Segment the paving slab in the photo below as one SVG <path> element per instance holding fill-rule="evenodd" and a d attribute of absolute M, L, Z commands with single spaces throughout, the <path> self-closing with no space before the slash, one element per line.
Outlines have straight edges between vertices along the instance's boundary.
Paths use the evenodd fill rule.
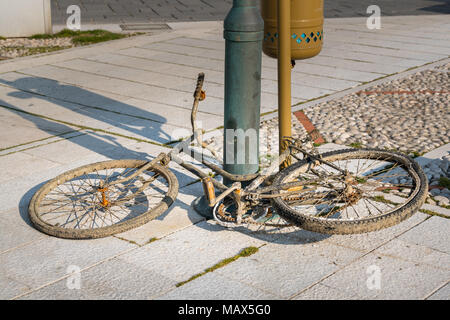
<path fill-rule="evenodd" d="M 2 184 L 3 193 L 8 191 L 4 183 L 9 180 L 21 178 L 23 179 L 37 171 L 44 170 L 61 165 L 57 162 L 53 161 L 39 158 L 29 155 L 22 153 L 15 153 L 7 156 L 0 157 L 0 166 L 2 169 L 0 176 L 0 181 Z M 16 165 L 20 163 L 20 166 Z"/>
<path fill-rule="evenodd" d="M 393 240 L 378 248 L 376 251 L 383 255 L 405 260 L 416 263 L 425 264 L 431 266 L 435 268 L 446 270 L 450 270 L 450 254 L 442 252 L 423 245 L 418 245 L 407 242 L 397 239 L 393 239 Z"/>
<path fill-rule="evenodd" d="M 448 53 L 448 48 L 434 46 L 430 46 L 418 44 L 403 43 L 387 37 L 379 39 L 374 39 L 368 35 L 363 37 L 358 37 L 357 40 L 354 40 L 353 43 L 359 43 L 369 45 L 378 46 L 386 48 L 400 49 L 405 50 L 410 50 L 424 53 L 428 53 L 435 54 L 435 53 L 444 55 Z M 344 41 L 349 38 L 339 34 L 332 38 L 336 40 L 340 40 Z"/>
<path fill-rule="evenodd" d="M 390 65 L 399 66 L 407 68 L 419 65 L 426 63 L 427 60 L 420 60 L 408 58 L 401 58 L 384 55 L 373 53 L 366 53 L 351 51 L 341 50 L 337 48 L 330 48 L 328 47 L 323 50 L 322 56 L 327 57 L 334 57 L 346 59 L 351 60 L 355 60 L 373 63 L 381 63 L 385 65 Z"/>
<path fill-rule="evenodd" d="M 22 70 L 22 73 L 28 75 L 35 77 L 51 78 L 64 83 L 84 88 L 88 90 L 92 89 L 112 93 L 119 93 L 130 98 L 146 98 L 151 101 L 168 104 L 173 106 L 184 107 L 192 103 L 192 93 L 179 92 L 171 89 L 152 86 L 139 83 L 92 74 L 88 74 L 83 72 L 60 68 L 52 66 L 43 66 L 30 69 Z"/>
<path fill-rule="evenodd" d="M 176 123 L 182 120 L 173 121 L 175 125 L 169 124 L 161 115 L 157 115 L 153 112 L 149 112 L 135 106 L 116 101 L 113 101 L 113 105 L 106 104 L 111 110 L 78 106 L 72 103 L 55 99 L 40 98 L 34 103 L 43 107 L 39 114 L 50 119 L 36 117 L 31 117 L 25 113 L 27 108 L 27 101 L 18 99 L 12 104 L 3 104 L 10 113 L 15 113 L 17 118 L 24 118 L 31 121 L 35 127 L 50 133 L 62 133 L 85 127 L 95 129 L 105 130 L 111 132 L 139 139 L 161 143 L 166 143 L 172 141 L 173 135 L 179 127 Z M 207 121 L 210 117 L 202 114 L 199 118 L 204 121 L 206 127 L 210 126 L 219 125 L 219 117 L 211 116 L 211 122 Z M 185 117 L 183 127 L 184 131 L 188 131 L 188 120 L 190 117 L 190 112 L 183 109 L 182 113 Z M 155 109 L 163 109 L 161 113 L 170 116 L 170 110 L 158 104 Z M 178 111 L 178 108 L 174 113 L 172 109 L 172 117 Z M 64 123 L 60 123 L 49 119 L 57 120 Z M 150 110 L 154 106 L 150 104 Z M 141 105 L 146 104 L 138 101 Z M 130 101 L 132 104 L 136 101 Z M 23 121 L 20 123 L 28 123 Z"/>
<path fill-rule="evenodd" d="M 318 88 L 310 86 L 292 84 L 292 97 L 298 99 L 307 100 L 319 97 L 333 93 L 335 91 L 328 89 Z M 262 79 L 261 84 L 262 90 L 274 94 L 278 93 L 277 81 L 273 80 Z"/>
<path fill-rule="evenodd" d="M 134 265 L 115 258 L 87 269 L 79 273 L 80 279 L 79 288 L 71 289 L 67 284 L 70 279 L 63 279 L 55 283 L 44 287 L 20 298 L 22 300 L 104 300 L 134 300 L 136 299 L 143 300 L 162 293 L 174 287 L 175 281 L 166 278 L 160 274 L 140 268 Z"/>
<path fill-rule="evenodd" d="M 331 44 L 332 48 L 339 49 L 347 49 L 356 52 L 378 54 L 385 56 L 392 57 L 407 58 L 411 59 L 427 61 L 432 60 L 439 60 L 443 58 L 447 57 L 447 55 L 441 54 L 442 55 L 436 54 L 426 53 L 390 48 L 375 47 L 367 45 L 352 43 L 352 44 L 339 42 L 340 41 L 326 40 Z M 432 42 L 437 42 L 434 38 Z"/>
<path fill-rule="evenodd" d="M 0 212 L 0 255 L 6 252 L 44 239 L 46 236 L 32 227 L 28 217 L 25 212 L 20 210 L 20 208 L 13 208 L 8 210 Z"/>
<path fill-rule="evenodd" d="M 32 289 L 36 289 L 51 282 L 58 280 L 63 277 L 67 276 L 67 268 L 71 266 L 76 266 L 82 269 L 88 267 L 119 254 L 136 247 L 136 246 L 124 241 L 114 238 L 106 238 L 95 240 L 80 241 L 74 240 L 65 240 L 51 237 L 47 237 L 41 241 L 35 242 L 29 244 L 4 253 L 0 255 L 0 269 L 3 276 L 25 284 Z M 12 298 L 15 296 L 3 296 L 3 299 Z"/>
<path fill-rule="evenodd" d="M 32 67 L 50 63 L 54 63 L 58 61 L 64 61 L 82 57 L 91 57 L 99 54 L 113 52 L 117 51 L 121 49 L 164 40 L 185 35 L 185 31 L 177 31 L 162 34 L 148 35 L 148 34 L 132 37 L 122 39 L 83 47 L 77 47 L 48 54 L 43 54 L 30 57 L 26 57 L 3 61 L 0 64 L 0 73 L 4 73 Z"/>
<path fill-rule="evenodd" d="M 345 235 L 334 235 L 326 239 L 325 241 L 335 244 L 361 251 L 365 253 L 369 252 L 404 233 L 426 220 L 429 216 L 419 212 L 408 219 L 392 227 L 373 232 L 363 234 Z"/>
<path fill-rule="evenodd" d="M 360 300 L 362 299 L 353 293 L 346 290 L 340 289 L 342 288 L 336 289 L 319 283 L 304 291 L 300 294 L 294 297 L 293 296 L 293 300 Z"/>
<path fill-rule="evenodd" d="M 380 252 L 376 251 L 369 254 L 340 270 L 322 281 L 321 284 L 340 290 L 348 291 L 364 299 L 423 299 L 450 277 L 450 271 L 431 267 L 431 266 L 382 255 Z"/>
<path fill-rule="evenodd" d="M 327 56 L 327 57 L 319 55 L 309 59 L 309 63 L 313 65 L 322 65 L 331 67 L 334 66 L 350 70 L 357 71 L 379 73 L 386 74 L 392 74 L 398 72 L 403 71 L 407 68 L 401 66 L 395 65 L 376 64 L 364 61 L 344 59 L 336 57 Z"/>
<path fill-rule="evenodd" d="M 357 30 L 354 28 L 348 31 L 344 28 L 339 27 L 338 29 L 334 31 L 343 37 L 352 37 L 353 40 L 357 40 L 361 38 L 369 37 L 373 39 L 383 40 L 389 38 L 389 39 L 400 43 L 410 44 L 414 44 L 429 45 L 431 50 L 436 47 L 440 49 L 450 47 L 447 42 L 440 42 L 433 39 L 421 39 L 419 43 L 415 39 L 410 36 L 406 35 L 398 35 L 386 33 L 382 33 L 374 31 L 370 32 L 369 30 Z"/>
<path fill-rule="evenodd" d="M 142 48 L 157 50 L 174 53 L 184 52 L 188 55 L 197 56 L 221 60 L 224 60 L 224 55 L 222 45 L 219 50 L 213 50 L 205 48 L 206 47 L 212 45 L 207 41 L 189 38 L 183 38 L 185 39 L 177 38 L 180 42 L 179 44 L 169 43 L 154 43 Z M 334 90 L 339 90 L 356 85 L 359 82 L 352 81 L 348 81 L 334 78 L 332 79 L 320 76 L 320 72 L 316 71 L 315 75 L 299 73 L 293 73 L 292 82 L 295 84 L 301 84 L 316 87 Z M 262 77 L 268 79 L 277 80 L 277 74 L 276 65 L 276 60 L 272 60 L 270 65 L 274 69 L 263 68 Z M 195 47 L 195 45 L 200 45 L 203 47 Z M 268 62 L 268 60 L 264 58 L 264 62 Z M 263 63 L 263 67 L 268 65 Z"/>
<path fill-rule="evenodd" d="M 182 86 L 187 82 L 184 78 L 152 72 L 148 70 L 141 70 L 134 68 L 123 67 L 115 65 L 113 69 L 110 64 L 96 62 L 84 59 L 76 59 L 68 61 L 53 64 L 53 66 L 70 69 L 71 70 L 86 72 L 92 74 L 136 82 L 155 86 L 159 87 L 167 83 L 170 85 L 168 87 L 175 90 Z M 191 88 L 195 88 L 195 83 L 191 83 Z"/>
<path fill-rule="evenodd" d="M 214 59 L 210 59 L 202 57 L 192 56 L 187 56 L 181 53 L 173 53 L 163 52 L 154 50 L 139 48 L 132 48 L 128 49 L 124 49 L 117 52 L 123 55 L 135 57 L 144 58 L 165 62 L 173 63 L 186 66 L 191 66 L 200 67 L 206 69 L 210 69 L 214 71 L 224 71 L 224 66 L 223 61 Z"/>
<path fill-rule="evenodd" d="M 137 143 L 131 139 L 105 134 L 100 132 L 96 133 L 91 131 L 83 134 L 66 139 L 62 139 L 58 142 L 52 143 L 35 148 L 23 151 L 23 153 L 63 164 L 70 164 L 79 159 L 90 156 L 94 153 L 102 154 L 107 157 L 115 156 L 122 148 L 123 153 L 128 153 L 128 158 L 138 158 L 140 155 L 126 148 L 130 145 Z"/>
<path fill-rule="evenodd" d="M 186 66 L 178 64 L 174 62 L 165 62 L 152 60 L 147 57 L 135 57 L 118 53 L 107 53 L 109 54 L 97 55 L 85 59 L 121 66 L 156 72 L 160 74 L 167 74 L 190 79 L 195 80 L 198 73 L 204 71 L 204 68 L 200 66 Z M 224 83 L 224 76 L 222 72 L 209 70 L 208 73 L 208 82 L 212 81 L 216 83 Z"/>
<path fill-rule="evenodd" d="M 147 246 L 142 247 L 129 254 L 125 254 L 119 257 L 120 259 L 139 266 L 144 269 L 157 271 L 163 275 L 178 282 L 184 281 L 212 266 L 224 259 L 231 257 L 237 254 L 246 247 L 251 246 L 260 246 L 266 242 L 237 232 L 226 230 L 207 221 L 204 221 L 170 235 Z"/>
<path fill-rule="evenodd" d="M 23 136 L 29 137 L 29 141 L 37 140 L 53 136 L 60 135 L 71 132 L 77 129 L 76 127 L 68 125 L 62 125 L 32 114 L 27 114 L 26 111 L 8 103 L 0 102 L 0 121 L 11 129 L 11 133 L 5 130 L 3 133 L 2 138 L 4 137 L 4 142 L 8 141 L 10 143 L 14 143 L 10 146 L 18 145 L 20 141 L 26 142 L 23 137 L 19 137 L 19 133 L 15 138 L 14 133 L 18 133 L 16 128 L 24 131 Z"/>
<path fill-rule="evenodd" d="M 347 264 L 363 255 L 358 251 L 329 244 L 324 242 L 310 243 L 300 243 L 296 245 L 288 245 L 278 242 L 276 243 L 270 243 L 260 249 L 259 252 L 246 259 L 241 259 L 227 266 L 216 271 L 225 277 L 245 283 L 284 298 L 289 298 L 324 277 L 336 271 L 339 267 Z"/>
<path fill-rule="evenodd" d="M 18 145 L 27 143 L 31 141 L 41 140 L 53 137 L 59 133 L 55 132 L 53 134 L 41 130 L 37 128 L 31 128 L 21 123 L 19 124 L 15 124 L 8 121 L 10 119 L 0 118 L 0 135 L 2 138 L 0 142 L 0 148 L 2 151 L 6 149 L 12 148 Z"/>
<path fill-rule="evenodd" d="M 47 111 L 45 107 L 38 108 L 45 101 L 54 101 L 53 98 L 64 103 L 64 108 L 59 108 L 62 110 L 69 108 L 75 109 L 88 106 L 93 107 L 100 107 L 107 108 L 119 104 L 124 97 L 116 93 L 101 92 L 94 90 L 87 90 L 51 79 L 26 75 L 18 72 L 8 72 L 0 75 L 0 82 L 4 87 L 0 86 L 0 90 L 2 90 L 2 98 L 9 103 L 13 105 L 22 99 L 30 102 L 27 106 L 26 111 L 30 112 L 39 113 L 39 111 Z M 58 111 L 58 108 L 53 107 L 53 112 Z"/>
<path fill-rule="evenodd" d="M 450 220 L 440 217 L 434 216 L 429 219 L 423 223 L 413 228 L 398 238 L 401 240 L 410 243 L 425 246 L 446 253 L 450 253 L 450 237 L 449 233 L 450 227 Z"/>
<path fill-rule="evenodd" d="M 0 101 L 0 105 L 11 108 L 33 113 L 68 122 L 75 122 L 80 125 L 101 128 L 106 126 L 101 123 L 112 124 L 142 120 L 147 121 L 149 125 L 158 126 L 170 125 L 179 127 L 190 128 L 189 122 L 191 111 L 191 105 L 187 103 L 184 107 L 170 106 L 145 100 L 101 92 L 94 90 L 84 90 L 80 88 L 51 81 L 49 87 L 45 88 L 46 79 L 38 78 L 34 79 L 34 88 L 38 87 L 36 94 L 30 93 L 35 91 L 32 86 L 25 84 L 32 79 L 17 74 L 8 74 L 3 77 L 14 76 L 18 80 L 10 84 L 18 89 L 0 86 L 0 90 L 5 94 L 5 99 Z M 204 122 L 206 130 L 218 127 L 222 121 L 221 117 L 208 113 L 198 112 L 198 120 Z M 23 117 L 27 117 L 22 113 L 17 113 Z M 18 91 L 17 89 L 24 90 L 29 92 Z M 194 84 L 188 87 L 195 88 Z"/>
<path fill-rule="evenodd" d="M 195 45 L 195 41 L 189 46 L 181 44 L 160 42 L 143 46 L 140 48 L 154 50 L 164 52 L 178 53 L 182 52 L 189 56 L 194 56 L 213 59 L 216 60 L 225 60 L 225 55 L 224 46 L 221 47 L 221 50 L 217 50 L 217 46 L 214 45 L 213 49 L 202 47 L 203 48 L 193 46 L 191 45 Z M 192 41 L 192 38 L 186 38 L 187 42 Z"/>
<path fill-rule="evenodd" d="M 332 91 L 336 91 L 346 89 L 360 84 L 361 82 L 338 79 L 334 77 L 333 78 L 321 76 L 320 74 L 315 75 L 311 75 L 303 74 L 299 72 L 293 72 L 291 77 L 293 85 L 303 85 L 318 88 L 326 89 Z M 262 78 L 268 79 L 277 80 L 278 76 L 278 72 L 276 68 L 264 68 L 262 74 Z"/>
<path fill-rule="evenodd" d="M 356 81 L 363 82 L 374 80 L 383 74 L 375 72 L 370 72 L 356 71 L 338 67 L 334 66 L 327 66 L 314 64 L 314 65 L 302 60 L 296 62 L 296 67 L 292 70 L 294 77 L 297 72 L 302 75 L 306 74 L 326 76 L 331 78 L 335 78 L 339 79 Z"/>
<path fill-rule="evenodd" d="M 224 277 L 216 272 L 212 272 L 171 291 L 161 296 L 155 298 L 159 300 L 240 300 L 276 300 L 281 298 L 277 296 L 241 282 Z"/>

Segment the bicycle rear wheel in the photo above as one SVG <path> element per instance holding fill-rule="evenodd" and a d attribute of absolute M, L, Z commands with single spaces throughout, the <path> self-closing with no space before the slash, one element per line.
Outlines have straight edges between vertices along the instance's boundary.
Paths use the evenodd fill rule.
<path fill-rule="evenodd" d="M 37 229 L 47 234 L 58 237 L 73 239 L 86 239 L 99 238 L 126 231 L 144 224 L 165 212 L 175 200 L 178 192 L 178 182 L 174 174 L 168 169 L 159 165 L 155 165 L 134 177 L 132 176 L 148 162 L 140 160 L 113 160 L 87 165 L 62 174 L 43 185 L 33 197 L 29 205 L 29 212 L 30 220 Z M 131 178 L 124 181 L 127 176 Z"/>
<path fill-rule="evenodd" d="M 373 149 L 358 149 L 329 152 L 321 155 L 322 159 L 332 164 L 337 168 L 322 163 L 309 163 L 304 160 L 296 163 L 278 173 L 274 180 L 274 185 L 300 180 L 305 182 L 298 194 L 275 198 L 273 202 L 273 206 L 279 214 L 303 229 L 326 234 L 348 234 L 369 232 L 392 226 L 406 219 L 416 212 L 422 205 L 426 198 L 428 190 L 428 182 L 420 166 L 407 156 L 397 153 Z M 340 173 L 336 168 L 348 171 L 347 175 Z"/>

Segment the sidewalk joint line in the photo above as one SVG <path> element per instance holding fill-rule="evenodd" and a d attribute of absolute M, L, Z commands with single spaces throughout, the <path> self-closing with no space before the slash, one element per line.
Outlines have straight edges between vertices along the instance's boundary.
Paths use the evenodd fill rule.
<path fill-rule="evenodd" d="M 443 288 L 450 283 L 450 280 L 448 280 L 443 283 L 443 284 L 439 286 L 430 293 L 423 298 L 423 300 L 428 300 L 428 298 L 429 298 Z"/>
<path fill-rule="evenodd" d="M 171 45 L 185 46 L 193 48 L 214 51 L 219 52 L 223 51 L 218 49 L 212 48 L 208 48 L 205 46 L 198 46 L 186 44 L 187 45 L 183 45 L 176 43 L 168 42 L 175 39 L 170 39 L 169 41 L 161 42 L 159 43 L 165 43 Z M 315 73 L 302 72 L 301 74 L 305 74 L 318 77 L 326 78 L 357 82 L 361 82 L 355 80 L 330 76 L 326 76 Z M 162 49 L 146 48 L 140 47 L 136 48 L 143 49 L 152 50 L 161 52 L 165 52 L 175 54 L 179 54 L 179 52 L 171 51 L 165 51 Z M 332 57 L 337 59 L 355 61 L 359 62 L 375 64 L 374 62 L 359 60 L 345 59 L 347 58 Z M 382 73 L 367 71 L 353 70 L 345 68 L 347 70 L 355 72 L 369 73 L 378 74 L 384 74 Z M 275 66 L 263 66 L 263 68 L 274 69 L 276 70 L 278 68 Z M 190 54 L 186 54 L 184 55 L 200 58 L 204 58 L 206 57 L 201 57 Z M 186 40 L 190 38 L 198 40 L 205 40 L 201 39 L 192 37 L 185 37 Z M 320 65 L 319 63 L 313 62 L 312 65 L 317 64 L 315 65 Z M 331 67 L 333 66 L 327 65 L 321 65 L 321 66 Z M 208 59 L 218 60 L 219 59 L 213 58 Z M 224 61 L 221 58 L 220 61 Z M 273 79 L 267 79 L 270 80 L 275 80 Z M 296 72 L 294 68 L 294 72 Z M 309 86 L 309 84 L 305 84 Z M 423 60 L 426 61 L 428 60 Z M 338 67 L 341 68 L 343 67 Z"/>
<path fill-rule="evenodd" d="M 192 66 L 192 65 L 175 62 L 170 63 L 166 61 L 153 59 L 151 58 L 137 56 L 118 52 L 116 54 L 122 56 L 143 59 L 150 61 L 161 63 L 165 63 L 173 65 L 194 68 L 201 68 L 202 70 L 223 73 L 223 71 L 216 69 L 210 68 L 205 66 L 199 67 Z M 336 92 L 337 91 L 329 88 L 321 87 L 311 84 L 306 81 L 304 82 L 293 82 L 294 85 L 303 86 L 312 88 L 317 89 L 327 90 Z M 345 81 L 350 82 L 354 82 L 358 84 L 362 82 L 360 81 L 350 80 L 346 79 L 336 78 L 325 76 L 315 76 L 325 78 Z M 277 82 L 277 79 L 267 78 L 262 77 L 263 80 Z M 275 95 L 277 93 L 261 90 L 261 92 Z M 263 68 L 272 69 L 273 71 L 276 67 L 263 66 Z M 196 56 L 190 56 L 196 58 L 203 59 L 207 59 L 207 58 Z M 218 84 L 223 86 L 225 84 L 214 82 L 210 82 L 213 83 Z M 149 50 L 151 49 L 146 49 L 140 48 L 143 50 Z M 305 98 L 298 97 L 298 99 L 303 99 Z M 99 61 L 93 60 L 89 61 L 94 61 L 98 62 Z M 178 53 L 171 53 L 176 54 L 181 55 Z M 222 60 L 216 60 L 219 61 L 224 61 Z M 159 52 L 164 52 L 163 50 Z M 324 65 L 329 67 L 329 65 Z M 352 71 L 357 71 L 356 69 Z M 148 72 L 153 72 L 152 70 Z"/>
<path fill-rule="evenodd" d="M 22 149 L 4 154 L 1 154 L 0 157 L 6 156 L 17 153 L 22 152 L 28 154 L 26 151 L 38 148 L 56 143 L 63 141 L 70 141 L 71 139 L 86 135 L 88 133 L 83 133 L 78 135 L 65 138 L 63 138 L 56 140 L 43 144 L 41 144 L 34 146 Z M 51 161 L 62 165 L 63 163 L 51 160 L 52 159 L 43 158 L 37 155 L 32 155 L 43 159 L 44 159 L 48 161 Z M 0 107 L 3 107 L 1 104 Z M 74 131 L 77 132 L 81 132 L 79 131 Z"/>
<path fill-rule="evenodd" d="M 0 106 L 1 107 L 15 111 L 20 112 L 38 117 L 48 120 L 52 121 L 57 122 L 71 126 L 77 127 L 81 129 L 90 130 L 96 132 L 100 132 L 121 137 L 140 142 L 143 142 L 163 147 L 167 147 L 170 148 L 166 144 L 162 144 L 149 140 L 142 139 L 124 135 L 106 130 L 102 129 L 94 128 L 76 124 L 61 120 L 54 119 L 49 117 L 17 109 L 1 105 Z"/>
<path fill-rule="evenodd" d="M 0 149 L 0 153 L 7 150 L 16 148 L 24 146 L 31 144 L 40 142 L 54 138 L 56 138 L 67 134 L 71 134 L 76 132 L 80 132 L 80 130 L 72 130 L 74 131 L 70 131 L 54 135 L 44 138 L 16 145 L 13 146 Z"/>
<path fill-rule="evenodd" d="M 337 30 L 340 30 L 345 31 L 353 33 L 359 33 L 364 35 L 364 36 L 361 38 L 366 39 L 366 35 L 370 33 L 369 32 L 357 30 L 351 30 L 343 28 L 337 28 L 333 30 L 339 31 Z M 396 34 L 395 33 L 395 37 L 401 37 L 406 39 L 404 40 L 393 40 L 393 41 L 401 43 L 408 44 L 417 45 L 417 42 L 414 42 L 404 41 L 412 37 L 403 36 Z M 435 47 L 437 48 L 448 49 L 450 50 L 450 47 L 444 46 L 426 44 L 426 46 Z M 373 39 L 371 40 L 376 40 L 383 41 L 388 40 L 388 42 L 390 38 L 385 39 L 381 39 L 381 37 L 379 38 Z M 435 39 L 430 38 L 424 38 L 422 37 L 421 39 L 433 40 Z M 383 36 L 385 34 L 378 34 Z"/>
<path fill-rule="evenodd" d="M 211 267 L 206 268 L 203 272 L 198 273 L 192 276 L 187 280 L 180 282 L 175 285 L 177 288 L 182 286 L 188 283 L 209 273 L 226 266 L 227 265 L 243 257 L 248 257 L 258 252 L 261 247 L 265 245 L 264 243 L 262 246 L 258 247 L 248 247 L 241 249 L 239 253 L 231 257 L 223 259 Z"/>
<path fill-rule="evenodd" d="M 73 275 L 69 274 L 66 275 L 49 282 L 23 293 L 13 297 L 8 300 L 16 300 L 20 298 L 31 294 L 44 288 L 54 284 L 68 278 L 72 276 Z M 111 260 L 119 257 L 132 251 L 139 249 L 139 247 L 133 247 L 107 258 L 97 262 L 89 266 L 85 267 L 80 270 L 80 273 L 86 271 L 103 263 L 107 262 Z"/>
<path fill-rule="evenodd" d="M 67 100 L 46 95 L 29 90 L 25 89 L 16 88 L 7 84 L 0 83 L 0 87 L 1 86 L 12 88 L 17 90 L 44 97 L 50 99 L 66 102 L 84 107 L 96 109 L 95 108 L 113 113 L 118 111 L 113 111 L 93 106 L 83 104 L 79 102 L 75 102 Z M 85 89 L 88 91 L 92 90 L 96 91 L 103 92 L 110 94 L 112 93 L 129 99 L 131 98 L 144 101 L 149 102 L 157 103 L 162 105 L 162 102 L 155 101 L 140 97 L 138 98 L 132 96 L 128 96 L 105 90 L 99 89 L 95 89 L 78 85 L 73 84 L 63 81 L 58 81 L 57 82 L 71 86 Z M 178 106 L 180 105 L 166 104 L 169 106 L 175 107 L 179 109 L 186 110 L 190 110 L 191 108 Z M 33 75 L 25 73 L 21 71 L 15 71 L 15 73 L 30 77 L 37 77 Z M 217 116 L 217 114 L 202 111 L 201 113 Z M 126 113 L 120 113 L 118 114 L 126 115 L 137 118 L 137 116 L 125 114 Z M 38 76 L 37 78 L 42 78 L 46 79 L 55 80 L 50 78 L 46 78 Z M 143 120 L 148 120 L 160 123 L 156 120 L 148 119 Z M 74 70 L 73 71 L 81 72 L 82 71 Z M 125 80 L 118 78 L 123 81 L 129 81 Z M 116 102 L 124 103 L 120 101 Z M 150 86 L 149 84 L 145 86 Z M 183 93 L 188 93 L 187 91 Z"/>

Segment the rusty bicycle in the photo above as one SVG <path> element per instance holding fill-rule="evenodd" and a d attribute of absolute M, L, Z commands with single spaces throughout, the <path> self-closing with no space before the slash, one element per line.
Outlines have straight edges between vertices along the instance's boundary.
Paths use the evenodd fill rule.
<path fill-rule="evenodd" d="M 169 167 L 170 162 L 174 161 L 200 178 L 203 184 L 205 195 L 215 220 L 226 228 L 253 224 L 278 228 L 295 226 L 303 229 L 326 234 L 346 234 L 370 232 L 397 224 L 414 214 L 424 202 L 428 192 L 428 182 L 420 166 L 411 158 L 400 153 L 374 149 L 346 149 L 319 154 L 310 144 L 314 137 L 303 139 L 284 138 L 289 147 L 269 166 L 254 174 L 243 176 L 230 174 L 205 157 L 201 156 L 201 163 L 219 175 L 233 182 L 229 187 L 189 161 L 182 159 L 181 154 L 193 154 L 189 147 L 195 145 L 210 151 L 212 157 L 219 159 L 218 152 L 200 139 L 201 129 L 197 128 L 195 121 L 199 103 L 205 99 L 205 93 L 202 89 L 205 75 L 201 73 L 198 77 L 191 117 L 193 133 L 190 137 L 178 144 L 169 153 L 162 153 L 150 161 L 142 160 L 112 160 L 87 165 L 64 173 L 44 184 L 34 195 L 29 205 L 30 220 L 38 230 L 57 237 L 75 239 L 99 238 L 126 231 L 144 224 L 166 212 L 173 205 L 178 193 L 178 180 Z M 279 164 L 290 158 L 294 161 L 291 166 L 279 171 Z"/>

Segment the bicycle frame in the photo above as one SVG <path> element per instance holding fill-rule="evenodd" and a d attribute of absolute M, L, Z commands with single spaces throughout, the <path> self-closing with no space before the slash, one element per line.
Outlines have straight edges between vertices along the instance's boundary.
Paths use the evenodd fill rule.
<path fill-rule="evenodd" d="M 189 138 L 179 143 L 168 155 L 170 159 L 176 162 L 184 168 L 199 177 L 202 181 L 205 194 L 211 208 L 228 196 L 232 195 L 238 203 L 248 198 L 255 202 L 258 199 L 271 199 L 275 197 L 286 196 L 297 193 L 299 188 L 306 183 L 303 181 L 292 182 L 276 186 L 259 187 L 263 184 L 268 184 L 274 174 L 281 164 L 285 162 L 289 157 L 293 156 L 298 160 L 306 160 L 321 163 L 325 163 L 345 175 L 346 172 L 314 155 L 301 148 L 302 141 L 293 139 L 292 137 L 283 137 L 288 143 L 288 147 L 276 160 L 272 162 L 271 166 L 260 173 L 245 175 L 234 175 L 227 172 L 220 167 L 206 160 L 201 153 L 199 157 L 188 154 L 191 158 L 200 159 L 201 163 L 212 170 L 217 174 L 234 182 L 230 187 L 228 187 L 201 170 L 185 161 L 179 157 L 180 152 L 187 153 L 188 148 L 194 141 L 203 148 L 209 150 L 216 159 L 220 162 L 216 151 L 200 140 L 201 130 L 196 127 L 196 118 L 199 102 L 205 99 L 206 95 L 202 90 L 202 86 L 204 81 L 204 74 L 200 73 L 198 77 L 197 85 L 194 95 L 194 101 L 191 114 L 191 121 L 193 133 Z M 284 193 L 272 194 L 263 194 L 269 192 L 295 189 Z M 241 182 L 251 182 L 246 188 L 242 189 Z M 299 159 L 293 150 L 303 154 L 303 159 Z M 222 192 L 216 197 L 215 188 L 219 189 Z M 196 152 L 189 150 L 191 154 Z"/>
<path fill-rule="evenodd" d="M 204 155 L 195 156 L 196 152 L 189 149 L 189 146 L 195 142 L 203 148 L 209 150 L 216 159 L 220 162 L 218 158 L 218 153 L 201 140 L 201 129 L 196 127 L 196 118 L 199 102 L 205 99 L 206 95 L 202 88 L 204 80 L 204 74 L 200 73 L 198 77 L 197 84 L 194 94 L 194 101 L 191 114 L 191 121 L 193 134 L 188 138 L 179 143 L 168 153 L 162 153 L 139 169 L 134 174 L 130 176 L 100 187 L 104 189 L 112 185 L 123 183 L 137 176 L 159 162 L 166 167 L 172 160 L 201 179 L 206 197 L 211 208 L 228 196 L 232 196 L 238 205 L 238 215 L 246 206 L 246 202 L 252 201 L 254 203 L 279 197 L 297 194 L 303 185 L 311 182 L 299 181 L 291 182 L 275 186 L 270 186 L 270 182 L 279 166 L 292 156 L 298 160 L 306 160 L 313 165 L 309 169 L 314 173 L 313 167 L 315 163 L 321 163 L 326 164 L 340 172 L 340 176 L 345 176 L 347 173 L 339 168 L 315 155 L 301 148 L 304 141 L 296 140 L 291 137 L 284 137 L 288 144 L 288 148 L 267 168 L 259 173 L 244 175 L 234 175 L 227 172 L 220 167 L 205 159 Z M 205 172 L 193 165 L 185 161 L 179 156 L 181 152 L 188 155 L 192 159 L 200 159 L 201 163 L 210 169 L 216 174 L 235 182 L 229 187 L 225 185 Z M 249 182 L 249 185 L 243 189 L 241 182 Z M 303 158 L 301 159 L 296 156 L 296 153 L 303 153 Z M 220 194 L 216 196 L 216 189 L 220 190 Z M 283 193 L 274 193 L 274 191 L 287 191 Z M 156 176 L 151 181 L 146 182 L 145 186 L 152 182 Z M 260 187 L 263 183 L 267 186 Z"/>

